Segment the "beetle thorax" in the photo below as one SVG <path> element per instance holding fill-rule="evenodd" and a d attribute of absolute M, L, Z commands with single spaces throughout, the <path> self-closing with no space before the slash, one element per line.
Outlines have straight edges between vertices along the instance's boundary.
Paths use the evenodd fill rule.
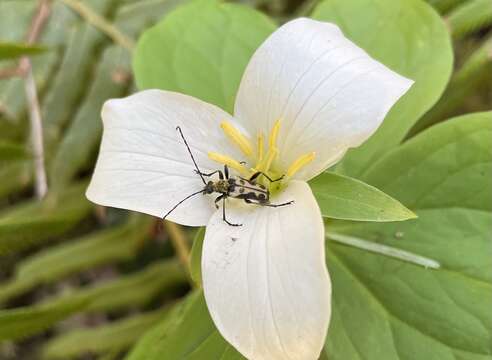
<path fill-rule="evenodd" d="M 214 191 L 219 193 L 223 193 L 225 194 L 229 192 L 230 183 L 226 180 L 216 180 L 213 185 Z"/>

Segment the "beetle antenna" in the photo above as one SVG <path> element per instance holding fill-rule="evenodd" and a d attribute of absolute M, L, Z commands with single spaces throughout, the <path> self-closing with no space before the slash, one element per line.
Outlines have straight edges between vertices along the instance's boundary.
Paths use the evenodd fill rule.
<path fill-rule="evenodd" d="M 197 164 L 189 146 L 186 140 L 180 127 L 181 126 L 177 126 L 176 129 L 177 130 L 178 130 L 185 144 L 193 162 L 197 171 L 197 172 L 201 178 L 203 183 L 206 185 L 207 184 Z"/>
<path fill-rule="evenodd" d="M 166 213 L 162 219 L 163 220 L 172 212 L 181 204 L 190 198 L 201 193 L 203 193 L 205 192 L 205 188 L 204 190 L 201 190 L 194 193 L 185 197 L 185 198 L 181 200 L 171 209 Z"/>

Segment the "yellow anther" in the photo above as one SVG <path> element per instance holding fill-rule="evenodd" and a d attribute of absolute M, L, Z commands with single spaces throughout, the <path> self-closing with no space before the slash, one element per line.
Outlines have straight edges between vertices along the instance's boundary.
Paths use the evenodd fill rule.
<path fill-rule="evenodd" d="M 258 135 L 257 140 L 257 161 L 258 163 L 262 161 L 263 160 L 264 144 L 264 138 L 263 133 L 260 132 Z"/>
<path fill-rule="evenodd" d="M 236 144 L 245 155 L 249 158 L 253 153 L 253 147 L 251 143 L 248 138 L 235 128 L 231 123 L 224 121 L 220 125 L 224 132 L 234 144 Z"/>
<path fill-rule="evenodd" d="M 273 127 L 270 133 L 269 138 L 269 148 L 277 147 L 276 146 L 276 142 L 278 135 L 280 127 L 280 119 L 275 122 Z"/>
<path fill-rule="evenodd" d="M 303 167 L 314 160 L 315 156 L 315 152 L 311 152 L 303 155 L 296 159 L 289 167 L 287 171 L 286 176 L 287 178 L 291 177 L 296 173 Z"/>
<path fill-rule="evenodd" d="M 245 176 L 249 176 L 250 172 L 244 165 L 228 156 L 212 152 L 208 152 L 208 157 L 212 160 L 227 166 L 233 169 L 234 169 Z"/>

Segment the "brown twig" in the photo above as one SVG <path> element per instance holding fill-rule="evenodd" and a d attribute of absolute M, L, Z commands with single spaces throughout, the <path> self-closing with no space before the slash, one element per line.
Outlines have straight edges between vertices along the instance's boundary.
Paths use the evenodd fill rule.
<path fill-rule="evenodd" d="M 14 67 L 10 67 L 2 69 L 0 69 L 0 80 L 4 79 L 8 79 L 14 77 L 23 77 L 25 74 L 25 69 L 22 68 L 20 62 L 18 65 Z"/>
<path fill-rule="evenodd" d="M 44 151 L 43 136 L 42 121 L 39 104 L 36 87 L 31 65 L 29 58 L 25 57 L 20 61 L 25 63 L 28 69 L 25 78 L 25 91 L 29 108 L 29 114 L 31 130 L 31 140 L 34 158 L 35 176 L 35 191 L 38 198 L 43 198 L 47 192 L 47 178 L 44 163 Z"/>
<path fill-rule="evenodd" d="M 29 111 L 31 130 L 31 140 L 34 157 L 35 183 L 35 188 L 36 196 L 40 199 L 44 197 L 48 189 L 46 172 L 44 164 L 44 150 L 42 120 L 37 91 L 32 69 L 32 65 L 29 57 L 25 56 L 20 59 L 19 68 L 24 74 L 25 90 Z M 31 24 L 27 37 L 27 42 L 30 44 L 36 42 L 50 14 L 50 6 L 48 0 L 40 0 L 39 5 Z"/>
<path fill-rule="evenodd" d="M 46 22 L 50 15 L 51 11 L 50 4 L 49 0 L 40 0 L 39 5 L 36 12 L 31 24 L 27 37 L 27 43 L 32 44 L 36 42 Z"/>

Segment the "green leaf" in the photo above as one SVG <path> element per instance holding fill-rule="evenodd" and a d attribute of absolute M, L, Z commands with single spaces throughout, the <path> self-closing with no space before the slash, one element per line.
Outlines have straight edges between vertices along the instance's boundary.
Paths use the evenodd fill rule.
<path fill-rule="evenodd" d="M 43 331 L 64 318 L 84 308 L 89 303 L 84 299 L 78 299 L 77 301 L 67 302 L 60 306 L 51 304 L 28 307 L 9 310 L 0 310 L 0 340 L 13 340 L 23 338 Z"/>
<path fill-rule="evenodd" d="M 357 180 L 344 176 L 327 172 L 320 175 L 309 183 L 320 207 L 323 216 L 329 218 L 362 221 L 377 221 L 381 222 L 390 221 L 400 221 L 415 218 L 415 214 L 406 208 L 400 203 L 376 188 Z"/>
<path fill-rule="evenodd" d="M 104 53 L 102 62 L 98 65 L 96 77 L 89 90 L 88 97 L 65 133 L 51 164 L 49 173 L 52 187 L 56 189 L 63 188 L 76 176 L 79 171 L 90 164 L 93 153 L 98 146 L 102 132 L 102 122 L 100 116 L 100 111 L 105 100 L 112 97 L 118 97 L 124 95 L 129 85 L 129 77 L 123 77 L 123 81 L 114 81 L 113 77 L 117 69 L 122 74 L 127 74 L 129 70 L 129 55 L 126 50 L 115 46 L 107 48 Z"/>
<path fill-rule="evenodd" d="M 29 152 L 24 145 L 6 141 L 0 141 L 0 162 L 5 161 L 20 160 L 24 160 L 29 158 Z"/>
<path fill-rule="evenodd" d="M 24 188 L 30 184 L 32 180 L 33 164 L 29 161 L 12 161 L 12 162 L 1 164 L 0 169 L 0 199 L 8 195 L 16 192 Z"/>
<path fill-rule="evenodd" d="M 106 312 L 113 313 L 119 310 L 130 307 L 146 305 L 161 292 L 166 292 L 172 294 L 186 283 L 187 280 L 186 275 L 182 270 L 178 261 L 174 260 L 167 260 L 169 261 L 151 264 L 141 271 L 120 277 L 114 281 L 91 287 L 77 289 L 66 295 L 51 299 L 47 303 L 62 305 L 68 302 L 78 301 L 83 298 L 91 303 L 83 310 L 87 312 Z"/>
<path fill-rule="evenodd" d="M 127 360 L 175 360 L 182 359 L 195 360 L 210 359 L 233 360 L 240 360 L 245 359 L 223 339 L 216 329 L 209 315 L 203 295 L 201 291 L 197 291 L 188 297 L 185 303 L 170 317 L 166 321 L 159 325 L 144 336 L 127 358 Z"/>
<path fill-rule="evenodd" d="M 437 260 L 442 265 L 440 270 L 432 270 L 328 241 L 327 261 L 333 283 L 333 316 L 325 349 L 327 357 L 335 360 L 352 358 L 371 359 L 492 359 L 491 339 L 492 307 L 492 251 L 490 235 L 492 231 L 492 211 L 490 203 L 490 180 L 492 176 L 492 150 L 490 146 L 491 112 L 459 117 L 433 127 L 407 142 L 381 159 L 368 174 L 368 179 L 384 191 L 409 203 L 420 217 L 415 221 L 387 224 L 334 222 L 330 224 L 330 231 L 405 250 Z"/>
<path fill-rule="evenodd" d="M 23 188 L 29 184 L 31 180 L 31 175 L 33 167 L 30 151 L 23 144 L 7 140 L 0 140 L 0 198 L 19 190 Z"/>
<path fill-rule="evenodd" d="M 17 58 L 18 57 L 26 55 L 27 56 L 36 55 L 41 53 L 47 50 L 47 48 L 42 46 L 20 43 L 8 42 L 0 41 L 0 60 Z"/>
<path fill-rule="evenodd" d="M 461 3 L 468 1 L 466 0 L 427 0 L 427 4 L 428 3 L 434 7 L 439 13 L 444 14 L 454 7 L 460 4 Z"/>
<path fill-rule="evenodd" d="M 350 151 L 341 163 L 341 171 L 352 176 L 363 179 L 360 174 L 389 149 L 398 145 L 412 126 L 437 100 L 443 91 L 451 74 L 453 57 L 449 33 L 444 23 L 437 13 L 427 4 L 418 0 L 354 0 L 350 1 L 340 0 L 326 0 L 319 3 L 313 13 L 313 17 L 319 20 L 333 22 L 340 26 L 346 36 L 365 50 L 376 59 L 395 71 L 415 81 L 411 89 L 390 111 L 381 127 L 371 139 L 358 148 Z"/>
<path fill-rule="evenodd" d="M 490 334 L 492 292 L 490 272 L 492 255 L 489 236 L 492 222 L 491 214 L 475 210 L 457 209 L 435 209 L 418 211 L 419 219 L 414 222 L 378 225 L 372 224 L 354 226 L 341 232 L 428 256 L 440 262 L 443 267 L 439 270 L 431 270 L 329 242 L 327 262 L 333 283 L 333 317 L 327 341 L 326 350 L 329 359 L 358 358 L 353 354 L 364 353 L 364 359 L 491 359 Z"/>
<path fill-rule="evenodd" d="M 0 1 L 0 14 L 2 14 L 2 21 L 0 21 L 0 33 L 6 40 L 15 42 L 25 37 L 26 30 L 31 26 L 32 18 L 36 10 L 37 4 L 31 1 Z M 40 35 L 39 42 L 50 48 L 61 50 L 70 34 L 70 27 L 80 21 L 77 15 L 60 2 L 53 2 L 50 7 L 50 16 Z M 28 133 L 27 127 L 28 123 L 26 113 L 27 108 L 26 97 L 18 95 L 24 93 L 24 80 L 18 77 L 0 82 L 0 105 L 2 112 L 11 122 L 16 124 L 18 129 Z M 39 94 L 42 94 L 48 88 L 54 73 L 59 67 L 60 51 L 47 51 L 32 58 L 31 60 L 34 76 Z M 85 0 L 92 3 L 102 3 L 104 0 Z M 74 83 L 67 86 L 74 86 Z"/>
<path fill-rule="evenodd" d="M 71 186 L 65 189 L 59 194 L 53 194 L 45 198 L 41 203 L 37 200 L 33 200 L 11 207 L 0 213 L 0 256 L 10 253 L 21 251 L 50 240 L 59 235 L 67 231 L 77 224 L 82 218 L 86 216 L 92 207 L 85 197 L 86 182 L 82 182 Z"/>
<path fill-rule="evenodd" d="M 463 59 L 460 68 L 456 69 L 445 91 L 439 100 L 418 122 L 411 130 L 407 137 L 411 137 L 420 132 L 424 129 L 462 111 L 471 97 L 480 96 L 479 94 L 487 95 L 487 86 L 492 84 L 492 60 L 490 56 L 492 52 L 492 33 L 481 41 L 483 42 Z"/>
<path fill-rule="evenodd" d="M 129 259 L 136 254 L 136 250 L 141 240 L 146 236 L 151 220 L 146 216 L 130 219 L 128 223 L 108 229 L 94 232 L 82 237 L 45 250 L 22 260 L 17 265 L 15 275 L 12 280 L 0 285 L 0 303 L 20 294 L 38 285 L 50 283 L 78 272 L 113 262 Z"/>
<path fill-rule="evenodd" d="M 142 89 L 157 88 L 175 91 L 194 96 L 231 112 L 241 77 L 250 57 L 263 40 L 275 29 L 275 25 L 266 17 L 253 9 L 239 5 L 206 0 L 200 0 L 179 8 L 168 15 L 162 22 L 145 32 L 138 42 L 133 65 L 138 87 Z"/>
<path fill-rule="evenodd" d="M 462 38 L 469 33 L 476 32 L 482 28 L 487 28 L 492 22 L 492 7 L 489 0 L 470 0 L 459 6 L 447 15 L 447 22 L 452 32 L 453 38 L 457 39 Z"/>
<path fill-rule="evenodd" d="M 205 233 L 205 228 L 203 227 L 197 231 L 193 241 L 193 244 L 190 255 L 190 275 L 192 279 L 197 285 L 201 287 L 202 283 L 201 272 L 201 259 L 203 244 Z"/>
<path fill-rule="evenodd" d="M 90 85 L 94 80 L 94 56 L 96 54 L 97 47 L 104 43 L 105 36 L 91 25 L 85 22 L 81 22 L 74 25 L 70 32 L 67 41 L 67 46 L 57 72 L 53 77 L 49 91 L 42 102 L 41 110 L 43 121 L 43 128 L 45 137 L 45 141 L 50 156 L 55 149 L 55 146 L 61 139 L 64 128 L 72 119 L 76 113 L 74 110 L 81 105 L 80 102 L 84 100 L 85 93 Z M 110 2 L 106 0 L 100 2 L 100 7 L 107 8 Z"/>
<path fill-rule="evenodd" d="M 187 279 L 177 260 L 170 260 L 165 262 L 155 263 L 140 271 L 126 276 L 122 276 L 115 280 L 97 285 L 73 290 L 67 294 L 51 298 L 38 305 L 22 309 L 12 309 L 0 311 L 0 339 L 16 338 L 35 334 L 76 312 L 85 312 L 92 313 L 97 312 L 114 313 L 122 309 L 146 305 L 161 292 L 172 295 L 186 283 Z M 9 332 L 9 326 L 18 320 L 19 332 L 15 326 L 14 331 Z M 28 331 L 24 329 L 24 323 L 33 326 Z"/>
<path fill-rule="evenodd" d="M 95 81 L 121 83 L 130 78 L 129 63 L 129 56 L 124 49 L 113 58 L 101 51 L 102 46 L 108 45 L 108 38 L 101 32 L 85 21 L 81 21 L 72 27 L 63 58 L 58 70 L 55 75 L 49 92 L 42 104 L 43 123 L 46 141 L 52 152 L 55 146 L 61 139 L 64 127 L 72 118 L 76 107 L 83 106 L 85 101 L 90 102 L 96 111 L 101 110 L 96 102 L 101 102 L 108 98 L 121 95 L 113 95 L 110 91 L 106 94 L 99 92 L 93 96 L 85 97 L 89 86 Z M 85 1 L 90 8 L 103 15 L 110 9 L 117 12 L 114 21 L 114 26 L 129 36 L 137 36 L 141 30 L 156 22 L 163 14 L 176 6 L 177 1 L 161 0 L 150 0 L 134 2 L 127 4 L 105 0 Z M 99 65 L 103 68 L 94 73 L 94 68 L 100 59 L 102 53 L 104 62 L 109 62 L 109 66 Z M 84 107 L 84 121 L 91 121 L 92 114 Z M 97 113 L 93 121 L 100 121 Z M 125 60 L 122 67 L 120 56 Z M 111 84 L 107 88 L 114 88 Z M 106 76 L 105 71 L 110 75 Z M 113 50 L 111 55 L 115 55 Z"/>
<path fill-rule="evenodd" d="M 162 347 L 163 344 L 161 340 L 167 336 L 167 334 L 173 332 L 176 327 L 181 323 L 183 315 L 185 314 L 187 309 L 193 304 L 197 296 L 197 292 L 190 292 L 187 296 L 176 304 L 165 318 L 145 333 L 142 336 L 125 358 L 126 360 L 157 359 L 159 355 L 165 353 L 166 349 Z"/>
<path fill-rule="evenodd" d="M 59 336 L 45 344 L 42 351 L 42 359 L 62 359 L 79 357 L 88 354 L 104 354 L 110 352 L 121 352 L 128 349 L 145 331 L 167 315 L 170 308 L 166 307 L 161 309 L 146 313 L 136 315 L 101 326 L 78 329 Z"/>
<path fill-rule="evenodd" d="M 490 182 L 492 175 L 492 165 L 490 160 L 492 156 L 492 148 L 489 143 L 492 136 L 492 111 L 466 115 L 446 121 L 423 132 L 418 136 L 410 140 L 384 157 L 371 168 L 366 177 L 368 182 L 400 200 L 412 209 L 443 208 L 460 207 L 492 211 L 492 189 Z"/>

